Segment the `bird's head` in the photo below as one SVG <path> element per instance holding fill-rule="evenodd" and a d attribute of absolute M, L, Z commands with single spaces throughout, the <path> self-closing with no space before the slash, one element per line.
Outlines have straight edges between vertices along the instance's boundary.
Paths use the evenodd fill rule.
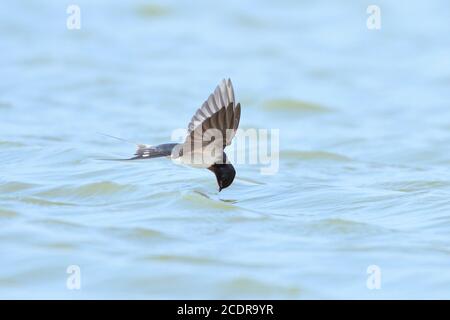
<path fill-rule="evenodd" d="M 215 164 L 207 168 L 210 170 L 215 174 L 219 188 L 219 193 L 222 189 L 226 188 L 231 185 L 235 177 L 236 173 L 235 169 L 234 168 L 231 164 Z"/>

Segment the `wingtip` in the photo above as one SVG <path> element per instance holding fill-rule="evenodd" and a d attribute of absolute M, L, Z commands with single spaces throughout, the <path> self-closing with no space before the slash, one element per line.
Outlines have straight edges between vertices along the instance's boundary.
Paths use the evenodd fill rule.
<path fill-rule="evenodd" d="M 226 85 L 227 86 L 231 86 L 232 84 L 231 78 L 229 77 L 225 78 L 223 78 L 220 83 L 222 84 L 222 83 Z"/>

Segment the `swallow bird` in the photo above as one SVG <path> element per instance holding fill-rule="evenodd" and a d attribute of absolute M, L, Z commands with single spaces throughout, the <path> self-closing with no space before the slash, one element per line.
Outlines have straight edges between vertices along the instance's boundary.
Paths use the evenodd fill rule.
<path fill-rule="evenodd" d="M 215 174 L 219 191 L 230 186 L 235 178 L 236 172 L 223 150 L 226 146 L 230 145 L 239 125 L 241 108 L 240 103 L 236 103 L 233 87 L 230 79 L 226 80 L 224 78 L 214 91 L 195 113 L 190 122 L 187 129 L 187 134 L 183 143 L 167 143 L 154 146 L 143 144 L 138 144 L 138 149 L 133 157 L 125 160 L 139 160 L 150 159 L 160 157 L 169 157 L 182 163 L 197 167 L 206 168 Z"/>

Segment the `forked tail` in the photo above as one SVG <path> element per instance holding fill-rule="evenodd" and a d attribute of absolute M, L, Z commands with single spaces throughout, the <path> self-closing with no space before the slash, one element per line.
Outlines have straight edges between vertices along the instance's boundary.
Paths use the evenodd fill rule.
<path fill-rule="evenodd" d="M 155 146 L 144 145 L 142 144 L 138 145 L 138 148 L 134 156 L 134 157 L 125 160 L 131 160 L 148 159 L 160 157 L 171 156 L 172 152 L 172 150 L 179 144 L 175 143 L 168 143 L 166 144 L 162 144 Z"/>
<path fill-rule="evenodd" d="M 136 145 L 137 149 L 133 157 L 129 158 L 121 159 L 98 159 L 101 160 L 120 161 L 133 160 L 150 159 L 154 158 L 161 157 L 171 156 L 173 149 L 180 144 L 174 143 L 170 143 L 162 144 L 155 146 L 150 146 L 152 145 L 134 143 L 130 141 L 117 137 L 102 133 L 99 134 L 112 138 L 129 143 Z"/>

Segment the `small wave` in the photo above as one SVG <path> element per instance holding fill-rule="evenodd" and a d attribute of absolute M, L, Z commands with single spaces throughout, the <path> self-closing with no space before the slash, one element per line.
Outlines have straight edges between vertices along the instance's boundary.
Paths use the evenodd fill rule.
<path fill-rule="evenodd" d="M 226 292 L 228 294 L 236 294 L 237 291 L 241 295 L 260 295 L 265 296 L 273 294 L 277 296 L 281 295 L 285 296 L 290 297 L 298 296 L 301 292 L 300 288 L 293 286 L 283 286 L 264 283 L 260 281 L 253 279 L 245 277 L 240 277 L 227 282 L 223 284 L 222 287 Z"/>
<path fill-rule="evenodd" d="M 83 225 L 68 221 L 64 220 L 51 218 L 46 218 L 48 219 L 41 219 L 33 221 L 34 224 L 50 225 L 54 227 L 60 227 L 64 229 L 70 228 L 72 229 L 77 228 L 81 228 L 85 227 Z"/>
<path fill-rule="evenodd" d="M 20 202 L 30 204 L 48 207 L 51 206 L 76 206 L 76 204 L 64 202 L 56 201 L 52 201 L 38 198 L 32 197 L 24 197 L 26 198 L 21 198 L 17 200 L 20 201 Z"/>
<path fill-rule="evenodd" d="M 74 245 L 73 243 L 63 242 L 52 242 L 44 245 L 42 246 L 49 249 L 65 251 L 70 251 L 75 249 L 79 246 Z"/>
<path fill-rule="evenodd" d="M 193 192 L 187 193 L 182 196 L 182 201 L 188 203 L 192 205 L 197 206 L 204 208 L 211 208 L 229 211 L 235 210 L 239 210 L 240 208 L 230 202 L 226 202 L 218 200 L 215 200 L 208 196 L 200 192 Z"/>
<path fill-rule="evenodd" d="M 134 187 L 130 185 L 123 185 L 116 183 L 108 181 L 104 181 L 102 182 L 92 183 L 78 187 L 75 191 L 76 194 L 83 197 L 85 196 L 98 195 L 112 195 L 117 193 L 121 193 L 125 191 L 130 191 L 134 189 Z"/>
<path fill-rule="evenodd" d="M 136 10 L 137 15 L 138 15 L 144 18 L 151 18 L 160 17 L 168 15 L 171 11 L 168 7 L 163 6 L 154 4 L 142 4 L 137 7 Z"/>
<path fill-rule="evenodd" d="M 208 265 L 221 264 L 221 261 L 205 257 L 198 256 L 176 255 L 149 255 L 151 256 L 146 256 L 141 259 L 148 260 L 150 260 L 162 262 L 174 262 L 190 264 L 203 265 Z"/>
<path fill-rule="evenodd" d="M 108 196 L 129 191 L 133 191 L 135 188 L 131 185 L 123 185 L 108 181 L 102 181 L 104 182 L 99 182 L 82 185 L 78 187 L 61 187 L 55 188 L 45 191 L 39 193 L 36 195 L 47 197 L 57 197 L 61 198 L 68 197 L 74 197 L 85 198 L 101 196 Z"/>
<path fill-rule="evenodd" d="M 234 223 L 252 222 L 257 221 L 261 221 L 268 220 L 270 219 L 269 215 L 265 214 L 266 213 L 261 213 L 254 211 L 253 211 L 248 210 L 244 212 L 240 212 L 237 214 L 233 215 L 229 215 L 226 217 L 226 221 Z"/>
<path fill-rule="evenodd" d="M 26 145 L 24 144 L 19 142 L 13 141 L 0 141 L 0 148 L 12 147 L 23 147 Z"/>
<path fill-rule="evenodd" d="M 13 104 L 5 101 L 0 101 L 0 109 L 7 109 L 12 108 L 13 105 L 11 105 Z"/>
<path fill-rule="evenodd" d="M 136 228 L 127 229 L 121 228 L 109 228 L 105 231 L 111 232 L 117 237 L 124 237 L 131 240 L 142 240 L 146 241 L 153 240 L 167 240 L 171 238 L 163 233 L 159 231 L 152 229 L 140 227 Z"/>
<path fill-rule="evenodd" d="M 297 112 L 316 113 L 321 113 L 328 112 L 332 111 L 328 108 L 316 103 L 307 102 L 293 99 L 275 99 L 264 102 L 265 109 L 274 111 L 278 110 L 283 111 L 293 111 Z"/>
<path fill-rule="evenodd" d="M 12 193 L 25 190 L 30 189 L 37 186 L 38 185 L 33 184 L 15 181 L 11 182 L 9 182 L 2 184 L 0 184 L 0 192 L 3 193 Z"/>
<path fill-rule="evenodd" d="M 237 177 L 236 176 L 235 181 L 239 181 L 244 183 L 246 185 L 265 185 L 266 183 L 258 181 L 257 180 L 246 177 Z"/>
<path fill-rule="evenodd" d="M 446 181 L 430 180 L 426 181 L 426 180 L 422 181 L 416 180 L 414 181 L 401 181 L 385 183 L 379 185 L 384 189 L 402 192 L 408 193 L 409 192 L 428 191 L 432 190 L 450 188 L 450 182 Z"/>
<path fill-rule="evenodd" d="M 23 59 L 19 62 L 22 66 L 26 67 L 41 66 L 47 66 L 52 64 L 56 61 L 50 56 L 42 55 L 34 55 L 33 57 L 29 58 Z"/>
<path fill-rule="evenodd" d="M 329 218 L 327 219 L 320 219 L 322 220 L 312 222 L 309 227 L 311 231 L 316 232 L 323 232 L 341 234 L 364 234 L 366 235 L 376 233 L 380 233 L 386 230 L 381 227 L 364 223 L 349 220 L 338 218 Z"/>
<path fill-rule="evenodd" d="M 304 160 L 316 160 L 339 161 L 344 162 L 351 161 L 351 159 L 345 156 L 340 154 L 323 151 L 305 151 L 291 150 L 281 151 L 281 158 L 291 159 Z"/>
<path fill-rule="evenodd" d="M 2 209 L 0 209 L 0 218 L 14 218 L 18 216 L 18 213 L 14 211 Z"/>
<path fill-rule="evenodd" d="M 239 206 L 234 205 L 232 201 L 225 201 L 218 199 L 214 199 L 203 193 L 196 191 L 182 195 L 183 202 L 187 202 L 192 205 L 200 207 L 204 209 L 206 208 L 223 210 L 228 211 L 240 210 Z"/>
<path fill-rule="evenodd" d="M 268 25 L 267 21 L 253 15 L 251 15 L 237 14 L 235 18 L 236 23 L 241 26 L 249 28 L 260 29 L 268 26 Z"/>

